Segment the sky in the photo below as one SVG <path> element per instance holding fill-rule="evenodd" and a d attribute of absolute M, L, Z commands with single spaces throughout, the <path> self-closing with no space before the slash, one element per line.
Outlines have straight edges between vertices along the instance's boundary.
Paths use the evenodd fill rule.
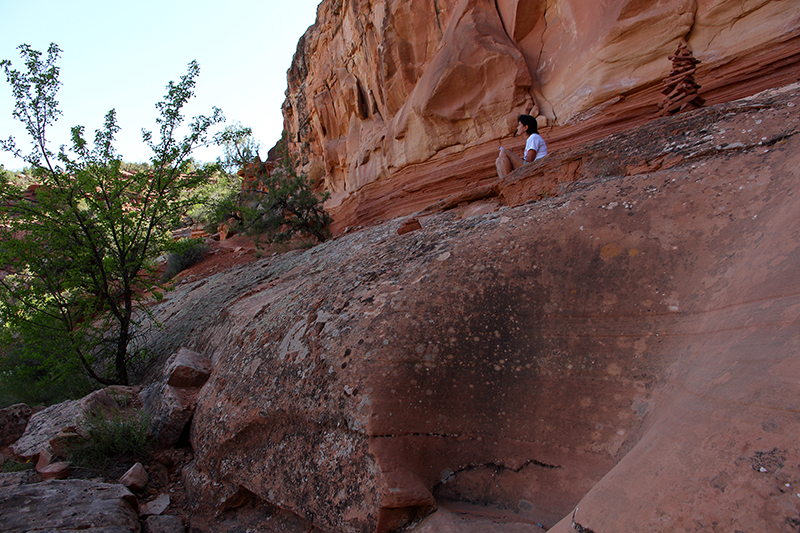
<path fill-rule="evenodd" d="M 286 74 L 300 37 L 315 20 L 318 0 L 0 0 L 0 60 L 9 59 L 16 70 L 24 69 L 17 47 L 24 43 L 45 53 L 51 41 L 61 47 L 59 104 L 63 114 L 52 129 L 51 150 L 68 143 L 71 126 L 84 125 L 86 138 L 91 140 L 109 110 L 115 108 L 120 129 L 115 147 L 125 162 L 147 161 L 152 154 L 142 140 L 142 128 L 156 132 L 156 104 L 164 97 L 169 80 L 178 82 L 192 59 L 201 65 L 194 98 L 186 108 L 187 119 L 197 115 L 211 115 L 213 106 L 221 108 L 229 124 L 237 122 L 252 129 L 263 156 L 280 139 L 282 128 L 281 108 L 287 86 Z M 14 136 L 18 147 L 29 147 L 28 135 L 12 115 L 14 103 L 4 73 L 0 75 L 0 139 Z M 21 169 L 25 163 L 0 150 L 0 163 L 7 169 Z M 197 151 L 194 156 L 202 162 L 214 161 L 221 151 L 216 148 Z"/>

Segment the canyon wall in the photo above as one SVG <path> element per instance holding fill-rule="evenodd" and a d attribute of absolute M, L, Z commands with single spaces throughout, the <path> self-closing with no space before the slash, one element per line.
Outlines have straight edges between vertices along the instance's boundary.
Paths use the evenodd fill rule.
<path fill-rule="evenodd" d="M 332 193 L 326 206 L 336 219 L 334 230 L 408 214 L 450 194 L 493 177 L 496 152 L 500 144 L 518 149 L 522 140 L 511 138 L 519 112 L 535 114 L 553 151 L 614 133 L 656 118 L 663 80 L 672 67 L 667 57 L 684 41 L 702 63 L 695 76 L 708 105 L 730 100 L 796 80 L 800 57 L 800 5 L 791 0 L 613 0 L 602 2 L 578 0 L 322 0 L 316 22 L 301 39 L 288 76 L 287 98 L 283 107 L 286 127 L 304 169 L 318 188 Z"/>

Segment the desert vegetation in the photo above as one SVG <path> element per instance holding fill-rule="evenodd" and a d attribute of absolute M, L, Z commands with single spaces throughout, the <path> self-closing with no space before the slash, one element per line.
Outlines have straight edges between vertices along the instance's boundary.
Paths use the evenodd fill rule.
<path fill-rule="evenodd" d="M 260 162 L 257 144 L 249 129 L 237 124 L 213 133 L 225 119 L 218 108 L 187 121 L 182 110 L 193 97 L 200 66 L 193 60 L 179 82 L 169 82 L 164 97 L 157 105 L 156 131 L 143 130 L 142 141 L 151 149 L 152 157 L 145 163 L 126 163 L 113 145 L 119 128 L 114 109 L 110 110 L 90 143 L 82 126 L 71 127 L 71 146 L 52 150 L 49 137 L 61 113 L 58 101 L 60 48 L 53 43 L 44 54 L 24 44 L 18 48 L 24 67 L 17 70 L 9 59 L 0 62 L 15 100 L 13 116 L 25 126 L 32 148 L 28 153 L 12 138 L 1 141 L 0 147 L 25 163 L 25 172 L 0 172 L 0 318 L 0 401 L 6 404 L 16 401 L 47 403 L 80 396 L 98 385 L 129 384 L 134 374 L 146 365 L 150 354 L 143 348 L 147 298 L 160 298 L 169 278 L 202 259 L 206 245 L 195 239 L 173 240 L 172 231 L 187 221 L 201 223 L 210 229 L 235 216 L 246 233 L 264 235 L 269 242 L 284 241 L 299 233 L 324 241 L 329 219 L 304 175 L 296 173 L 283 143 L 282 159 L 273 172 L 258 172 L 256 187 L 242 191 L 241 169 Z M 224 156 L 213 164 L 201 164 L 191 157 L 195 149 L 215 143 L 224 147 Z M 166 273 L 157 274 L 158 258 L 166 258 Z"/>

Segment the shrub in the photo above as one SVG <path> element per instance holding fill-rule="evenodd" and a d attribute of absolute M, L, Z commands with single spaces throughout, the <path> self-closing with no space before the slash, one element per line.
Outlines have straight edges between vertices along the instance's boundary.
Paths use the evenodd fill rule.
<path fill-rule="evenodd" d="M 209 248 L 202 239 L 194 238 L 196 239 L 181 239 L 169 245 L 168 244 L 169 253 L 167 257 L 167 265 L 166 270 L 163 276 L 164 280 L 171 279 L 180 272 L 188 268 L 201 261 Z"/>
<path fill-rule="evenodd" d="M 201 222 L 207 232 L 211 234 L 216 233 L 219 224 L 226 223 L 231 217 L 236 217 L 239 209 L 238 198 L 241 190 L 242 178 L 236 175 L 230 175 L 220 170 L 214 172 L 210 179 L 192 192 L 193 204 L 187 214 L 195 221 Z"/>
<path fill-rule="evenodd" d="M 30 460 L 23 462 L 19 462 L 12 460 L 6 460 L 0 469 L 0 472 L 5 473 L 16 473 L 25 471 L 33 469 L 35 466 L 34 462 Z"/>
<path fill-rule="evenodd" d="M 242 206 L 241 211 L 247 233 L 264 236 L 269 243 L 281 243 L 289 241 L 295 237 L 307 237 L 319 242 L 323 242 L 330 237 L 329 226 L 332 220 L 322 204 L 330 197 L 328 193 L 319 196 L 315 193 L 307 176 L 297 172 L 295 160 L 289 151 L 286 132 L 276 147 L 278 155 L 277 167 L 271 172 L 264 170 L 257 175 L 257 181 L 252 188 L 243 191 L 241 200 Z"/>
<path fill-rule="evenodd" d="M 116 411 L 109 413 L 101 411 L 90 412 L 85 414 L 80 424 L 82 431 L 87 437 L 85 441 L 68 452 L 70 461 L 78 466 L 98 470 L 105 470 L 110 460 L 125 456 L 141 457 L 147 455 L 147 437 L 152 417 L 145 410 L 136 410 L 126 413 Z"/>

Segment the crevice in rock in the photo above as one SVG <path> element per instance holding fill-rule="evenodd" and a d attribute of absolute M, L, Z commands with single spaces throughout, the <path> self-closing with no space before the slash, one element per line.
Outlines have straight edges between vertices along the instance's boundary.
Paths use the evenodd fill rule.
<path fill-rule="evenodd" d="M 507 471 L 515 473 L 519 473 L 526 468 L 531 465 L 546 469 L 553 469 L 558 470 L 564 468 L 559 465 L 554 465 L 533 459 L 529 459 L 517 468 L 513 468 L 496 462 L 492 462 L 470 465 L 459 469 L 453 472 L 454 475 L 483 468 L 493 469 L 498 472 L 503 471 Z"/>
<path fill-rule="evenodd" d="M 500 23 L 503 28 L 506 35 L 513 44 L 516 44 L 513 39 L 511 33 L 510 35 L 508 29 L 506 26 L 501 15 L 498 0 L 495 0 L 495 8 L 498 18 L 500 21 Z"/>
<path fill-rule="evenodd" d="M 178 448 L 186 447 L 190 449 L 194 452 L 191 442 L 190 435 L 191 437 L 191 429 L 194 416 L 192 415 L 187 421 L 182 430 L 175 447 Z"/>
<path fill-rule="evenodd" d="M 539 79 L 536 75 L 541 65 L 544 52 L 544 36 L 547 32 L 548 28 L 548 22 L 547 18 L 548 10 L 546 4 L 542 13 L 542 18 L 544 22 L 544 28 L 540 37 L 540 40 L 542 44 L 536 63 L 536 72 L 530 72 L 532 83 L 536 83 L 534 80 Z M 540 89 L 541 98 L 549 110 L 553 117 L 553 125 L 558 125 L 559 121 L 555 106 L 545 97 L 543 92 Z M 542 107 L 536 99 L 536 95 L 532 95 L 534 102 L 542 113 Z"/>
<path fill-rule="evenodd" d="M 691 12 L 692 16 L 692 22 L 689 28 L 685 34 L 684 33 L 683 40 L 688 43 L 695 26 L 697 18 L 698 9 L 697 0 L 694 0 L 691 5 L 687 10 L 687 12 Z"/>
<path fill-rule="evenodd" d="M 580 524 L 580 523 L 576 522 L 575 517 L 578 509 L 577 507 L 573 510 L 572 517 L 571 526 L 576 533 L 595 533 L 593 530 Z"/>
<path fill-rule="evenodd" d="M 578 523 L 574 522 L 573 522 L 572 526 L 576 533 L 596 533 L 591 529 L 586 527 Z"/>

